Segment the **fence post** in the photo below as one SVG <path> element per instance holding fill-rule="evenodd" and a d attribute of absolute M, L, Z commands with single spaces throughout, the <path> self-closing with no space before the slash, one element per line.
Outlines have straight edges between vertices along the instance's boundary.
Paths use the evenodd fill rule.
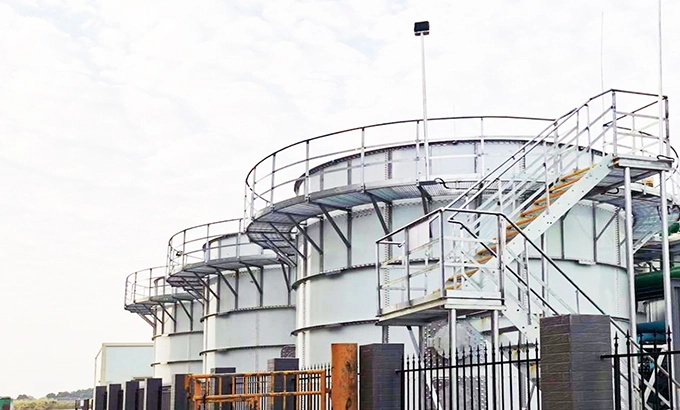
<path fill-rule="evenodd" d="M 231 376 L 221 376 L 216 379 L 215 387 L 215 394 L 224 395 L 231 394 L 232 390 L 232 383 L 234 382 L 234 378 Z M 215 374 L 228 374 L 227 375 L 236 373 L 236 367 L 215 367 L 217 368 L 211 368 L 210 374 Z M 221 403 L 217 408 L 220 410 L 233 410 L 234 404 L 226 402 L 228 403 Z"/>
<path fill-rule="evenodd" d="M 108 386 L 107 397 L 108 402 L 107 407 L 108 410 L 122 410 L 122 391 L 121 384 L 111 384 Z"/>
<path fill-rule="evenodd" d="M 186 374 L 175 374 L 173 380 L 171 399 L 172 404 L 171 407 L 174 410 L 190 410 L 188 392 L 185 386 Z"/>
<path fill-rule="evenodd" d="M 602 315 L 565 315 L 540 318 L 540 345 L 541 349 L 540 368 L 540 379 L 542 408 L 553 410 L 609 410 L 614 408 L 613 397 L 614 393 L 612 380 L 613 376 L 611 361 L 607 359 L 601 359 L 602 355 L 611 354 L 610 317 Z"/>
<path fill-rule="evenodd" d="M 346 343 L 342 344 L 331 344 L 331 360 L 332 364 L 331 371 L 332 382 L 331 397 L 333 408 L 347 410 L 358 410 L 358 396 L 357 385 L 358 367 L 357 352 L 358 348 L 356 343 Z"/>
<path fill-rule="evenodd" d="M 359 363 L 361 371 L 360 400 L 362 410 L 402 410 L 403 390 L 401 376 L 396 370 L 403 370 L 404 358 L 404 344 L 371 344 L 361 346 Z"/>
<path fill-rule="evenodd" d="M 94 394 L 94 410 L 107 410 L 107 386 L 96 386 Z"/>
<path fill-rule="evenodd" d="M 268 371 L 272 372 L 289 371 L 299 370 L 299 359 L 295 358 L 275 358 L 268 360 Z M 285 375 L 274 375 L 272 381 L 272 392 L 290 392 L 296 390 L 295 376 L 291 375 L 283 376 Z M 295 396 L 285 397 L 285 405 L 284 402 L 284 398 L 279 397 L 273 399 L 273 403 L 272 410 L 296 409 L 296 400 Z"/>
<path fill-rule="evenodd" d="M 139 388 L 139 381 L 129 381 L 125 383 L 125 387 L 123 399 L 124 400 L 123 405 L 124 410 L 138 410 L 137 405 L 137 396 Z"/>
<path fill-rule="evenodd" d="M 145 378 L 144 401 L 144 410 L 161 410 L 162 392 L 162 379 L 158 378 Z"/>

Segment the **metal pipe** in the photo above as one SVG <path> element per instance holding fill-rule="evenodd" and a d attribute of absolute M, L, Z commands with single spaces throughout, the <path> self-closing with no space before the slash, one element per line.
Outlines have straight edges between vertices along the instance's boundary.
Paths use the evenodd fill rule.
<path fill-rule="evenodd" d="M 631 187 L 631 177 L 630 168 L 626 167 L 624 170 L 624 188 L 625 204 L 624 208 L 625 216 L 626 258 L 626 263 L 628 279 L 629 298 L 630 332 L 631 338 L 635 343 L 637 340 L 636 317 L 637 309 L 635 295 L 635 282 L 634 259 L 633 228 L 632 200 Z"/>
<path fill-rule="evenodd" d="M 676 338 L 674 331 L 672 293 L 672 288 L 670 270 L 670 256 L 668 228 L 668 224 L 667 189 L 665 173 L 661 171 L 660 176 L 660 198 L 661 216 L 662 248 L 662 270 L 664 294 L 666 329 L 670 334 L 671 342 L 675 345 Z M 676 380 L 677 371 L 676 366 L 670 365 L 672 380 Z M 676 389 L 673 389 L 673 394 L 676 395 Z"/>
<path fill-rule="evenodd" d="M 423 110 L 423 128 L 424 138 L 425 160 L 426 180 L 430 180 L 430 156 L 429 149 L 428 128 L 427 107 L 426 84 L 425 52 L 425 43 L 424 41 L 425 35 L 420 35 L 421 41 L 422 81 Z"/>
<path fill-rule="evenodd" d="M 450 364 L 454 366 L 456 365 L 457 349 L 456 318 L 456 309 L 450 309 L 448 317 L 449 327 L 449 352 Z M 450 403 L 457 403 L 457 387 L 451 391 Z"/>

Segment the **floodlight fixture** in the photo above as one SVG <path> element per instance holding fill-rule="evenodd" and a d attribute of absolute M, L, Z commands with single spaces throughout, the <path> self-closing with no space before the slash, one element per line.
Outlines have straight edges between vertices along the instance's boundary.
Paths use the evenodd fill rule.
<path fill-rule="evenodd" d="M 424 21 L 420 22 L 416 22 L 414 25 L 414 32 L 416 36 L 427 35 L 429 35 L 429 21 Z"/>

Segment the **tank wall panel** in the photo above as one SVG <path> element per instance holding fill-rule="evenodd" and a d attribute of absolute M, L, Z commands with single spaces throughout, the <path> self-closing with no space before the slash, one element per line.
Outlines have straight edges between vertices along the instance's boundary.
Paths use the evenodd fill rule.
<path fill-rule="evenodd" d="M 577 205 L 571 209 L 564 219 L 564 225 L 566 228 L 564 234 L 565 243 L 564 244 L 565 253 L 564 258 L 571 259 L 589 261 L 594 261 L 594 252 L 592 244 L 594 243 L 592 210 L 590 206 L 585 206 Z"/>
<path fill-rule="evenodd" d="M 375 292 L 375 270 L 364 268 L 350 271 L 338 276 L 333 275 L 326 279 L 316 279 L 309 283 L 311 298 L 307 302 L 311 317 L 311 322 L 307 326 L 340 322 L 373 319 L 377 311 L 377 302 Z"/>
<path fill-rule="evenodd" d="M 200 361 L 196 361 L 194 362 L 185 363 L 155 364 L 153 366 L 153 377 L 158 378 L 162 378 L 164 385 L 171 384 L 173 383 L 175 374 L 185 374 L 192 373 L 197 374 L 202 372 L 202 365 Z"/>
<path fill-rule="evenodd" d="M 352 221 L 352 265 L 375 264 L 375 238 L 383 235 L 382 226 L 373 211 L 364 211 L 353 216 Z M 385 215 L 386 211 L 385 207 L 380 206 L 381 212 Z"/>
<path fill-rule="evenodd" d="M 206 350 L 225 348 L 244 347 L 263 345 L 277 345 L 294 344 L 294 339 L 290 334 L 295 324 L 294 313 L 293 309 L 273 309 L 271 310 L 259 310 L 236 312 L 226 316 L 221 316 L 207 319 L 214 323 L 210 328 L 209 337 L 206 341 Z"/>
<path fill-rule="evenodd" d="M 333 270 L 345 267 L 347 266 L 347 253 L 348 251 L 344 243 L 329 222 L 325 221 L 323 223 L 323 238 L 324 248 L 329 251 L 324 252 L 323 265 L 323 270 Z M 333 219 L 345 237 L 348 237 L 347 220 L 346 215 L 338 215 L 333 217 Z"/>
<path fill-rule="evenodd" d="M 291 292 L 289 304 L 286 282 L 280 266 L 266 266 L 262 272 L 257 268 L 251 268 L 251 272 L 263 290 L 262 297 L 247 269 L 241 269 L 237 275 L 232 272 L 223 272 L 224 278 L 238 293 L 238 299 L 220 277 L 210 278 L 211 289 L 220 296 L 219 301 L 210 293 L 208 314 L 204 320 L 205 335 L 202 348 L 203 370 L 208 371 L 215 367 L 225 367 L 236 366 L 238 371 L 257 371 L 266 370 L 267 359 L 280 356 L 280 347 L 273 348 L 269 346 L 294 345 L 295 340 L 291 333 L 295 326 L 295 311 L 293 307 L 270 309 L 265 308 L 288 306 L 294 302 L 295 293 Z"/>
<path fill-rule="evenodd" d="M 375 343 L 380 343 L 382 336 L 382 329 L 372 324 L 365 324 L 329 329 L 319 329 L 309 332 L 303 332 L 309 337 L 309 349 L 304 366 L 330 363 L 331 343 L 358 343 L 359 345 Z M 405 348 L 405 354 L 410 355 L 414 353 L 414 349 L 410 338 L 406 329 L 402 327 L 390 327 L 389 343 L 403 343 Z M 418 330 L 414 329 L 415 338 L 418 338 Z M 299 351 L 297 356 L 302 357 Z"/>
<path fill-rule="evenodd" d="M 202 349 L 203 341 L 203 331 L 193 332 L 194 333 L 179 334 L 159 336 L 154 339 L 154 363 L 163 363 L 175 361 L 200 360 L 199 354 Z"/>

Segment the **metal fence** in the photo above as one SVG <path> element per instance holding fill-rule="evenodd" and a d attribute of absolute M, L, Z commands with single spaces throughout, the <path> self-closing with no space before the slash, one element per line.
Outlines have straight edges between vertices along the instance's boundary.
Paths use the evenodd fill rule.
<path fill-rule="evenodd" d="M 611 359 L 613 364 L 614 382 L 614 410 L 637 408 L 648 410 L 656 410 L 673 409 L 674 394 L 671 394 L 673 387 L 677 390 L 680 385 L 670 377 L 674 363 L 680 358 L 680 351 L 673 351 L 670 333 L 650 333 L 642 335 L 639 339 L 640 343 L 633 341 L 629 333 L 621 337 L 617 334 L 614 338 L 614 353 L 610 355 L 603 355 L 602 359 Z"/>
<path fill-rule="evenodd" d="M 398 372 L 402 375 L 403 390 L 403 409 L 408 410 L 435 410 L 454 409 L 459 410 L 496 409 L 511 410 L 516 409 L 537 410 L 541 409 L 540 392 L 539 349 L 538 344 L 529 344 L 515 345 L 508 344 L 494 350 L 486 345 L 465 348 L 455 355 L 456 359 L 454 364 L 448 357 L 434 353 L 424 357 L 413 356 L 406 359 L 403 369 Z"/>
<path fill-rule="evenodd" d="M 330 388 L 327 384 L 330 380 L 330 368 L 326 366 L 311 370 L 305 370 L 228 374 L 189 375 L 186 380 L 189 397 L 192 404 L 190 410 L 245 410 L 266 409 L 299 410 L 330 410 Z"/>

